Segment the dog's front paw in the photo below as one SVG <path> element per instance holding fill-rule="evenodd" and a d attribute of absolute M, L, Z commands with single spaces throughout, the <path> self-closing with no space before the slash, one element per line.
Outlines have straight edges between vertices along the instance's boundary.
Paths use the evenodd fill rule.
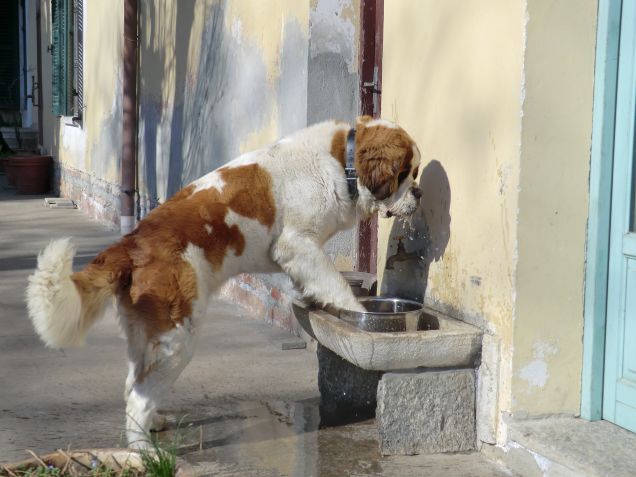
<path fill-rule="evenodd" d="M 168 418 L 164 415 L 156 413 L 152 416 L 150 430 L 152 432 L 160 432 L 166 430 L 168 421 Z"/>
<path fill-rule="evenodd" d="M 337 306 L 333 304 L 328 304 L 323 307 L 324 310 L 331 314 L 335 316 L 340 316 L 340 312 L 343 310 L 359 312 L 363 312 L 367 311 L 365 307 L 359 302 L 357 300 L 351 301 L 345 306 Z"/>

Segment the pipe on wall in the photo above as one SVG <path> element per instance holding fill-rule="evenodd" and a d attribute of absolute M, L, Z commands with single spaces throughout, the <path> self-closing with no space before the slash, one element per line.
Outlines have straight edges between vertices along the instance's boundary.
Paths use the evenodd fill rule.
<path fill-rule="evenodd" d="M 121 177 L 121 201 L 120 230 L 123 235 L 131 232 L 135 224 L 135 215 L 136 165 L 137 111 L 137 70 L 138 48 L 138 0 L 124 0 L 124 16 L 123 85 L 123 123 Z"/>

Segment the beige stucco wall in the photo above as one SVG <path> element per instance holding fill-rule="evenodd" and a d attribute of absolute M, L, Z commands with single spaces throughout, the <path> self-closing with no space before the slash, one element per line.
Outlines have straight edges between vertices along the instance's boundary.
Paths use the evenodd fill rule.
<path fill-rule="evenodd" d="M 259 1 L 183 0 L 176 2 L 146 0 L 140 3 L 140 60 L 139 185 L 142 216 L 185 184 L 227 162 L 242 153 L 260 147 L 308 124 L 330 118 L 351 119 L 357 114 L 357 49 L 359 0 L 316 0 L 301 2 L 294 0 Z M 338 235 L 328 246 L 328 251 L 335 262 L 344 269 L 352 269 L 354 261 L 354 234 Z"/>
<path fill-rule="evenodd" d="M 271 2 L 202 0 L 186 0 L 178 2 L 148 0 L 140 3 L 140 115 L 139 148 L 140 168 L 139 185 L 142 198 L 142 215 L 157 202 L 163 201 L 187 183 L 245 152 L 254 149 L 306 124 L 307 49 L 309 3 L 290 0 L 279 0 Z"/>
<path fill-rule="evenodd" d="M 513 394 L 513 409 L 517 415 L 553 413 L 578 414 L 580 405 L 580 381 L 582 353 L 584 272 L 586 228 L 588 208 L 588 181 L 591 141 L 597 0 L 582 0 L 573 8 L 569 3 L 544 0 L 530 0 L 528 6 L 527 45 L 525 59 L 525 97 L 522 136 L 519 218 L 516 317 L 514 325 Z"/>
<path fill-rule="evenodd" d="M 422 150 L 424 170 L 419 178 L 424 190 L 422 213 L 413 221 L 418 230 L 410 232 L 397 223 L 381 220 L 378 270 L 384 269 L 387 256 L 396 252 L 396 235 L 412 236 L 404 241 L 407 252 L 416 251 L 424 258 L 418 262 L 402 262 L 382 276 L 382 290 L 424 298 L 428 304 L 483 328 L 490 335 L 499 359 L 497 389 L 491 394 L 497 402 L 496 422 L 508 411 L 519 417 L 558 413 L 577 414 L 579 409 L 585 229 L 587 214 L 587 184 L 591 130 L 596 0 L 585 0 L 573 8 L 569 2 L 488 0 L 414 1 L 385 1 L 382 116 L 396 120 L 412 134 Z"/>
<path fill-rule="evenodd" d="M 58 160 L 61 167 L 61 194 L 75 200 L 82 209 L 98 219 L 116 226 L 117 222 L 119 170 L 121 150 L 122 74 L 123 0 L 109 0 L 109 2 L 84 2 L 84 111 L 82 121 L 76 124 L 68 117 L 54 117 L 51 112 L 51 55 L 47 53 L 46 46 L 51 44 L 51 1 L 42 2 L 43 76 L 44 148 Z"/>
<path fill-rule="evenodd" d="M 482 327 L 500 340 L 503 361 L 499 394 L 501 409 L 510 407 L 510 372 L 506 368 L 511 359 L 517 248 L 517 222 L 521 125 L 524 10 L 522 3 L 505 0 L 479 1 L 386 1 L 383 65 L 382 111 L 384 117 L 395 120 L 415 138 L 422 154 L 422 171 L 419 179 L 424 190 L 422 214 L 416 221 L 419 233 L 428 237 L 405 242 L 407 252 L 424 247 L 424 261 L 401 264 L 402 269 L 416 268 L 409 278 L 418 277 L 417 286 L 428 304 Z M 397 223 L 381 220 L 378 271 L 384 268 L 387 255 L 395 253 L 395 236 L 404 233 Z M 404 273 L 384 274 L 383 287 L 397 293 L 408 287 Z"/>

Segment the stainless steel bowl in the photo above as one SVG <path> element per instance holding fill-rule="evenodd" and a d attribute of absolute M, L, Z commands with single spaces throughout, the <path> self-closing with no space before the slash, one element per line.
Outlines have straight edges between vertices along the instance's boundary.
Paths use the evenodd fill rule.
<path fill-rule="evenodd" d="M 369 311 L 363 312 L 358 312 L 347 310 L 340 310 L 340 318 L 363 330 L 377 332 L 396 332 L 439 329 L 439 322 L 434 316 L 425 312 L 421 303 L 414 301 L 397 298 L 381 297 L 360 297 L 358 301 Z"/>

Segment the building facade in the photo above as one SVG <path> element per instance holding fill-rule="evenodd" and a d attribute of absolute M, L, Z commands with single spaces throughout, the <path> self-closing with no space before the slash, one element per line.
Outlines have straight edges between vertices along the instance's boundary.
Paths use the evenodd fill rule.
<path fill-rule="evenodd" d="M 427 305 L 484 330 L 478 394 L 478 438 L 484 444 L 506 446 L 510 420 L 562 415 L 608 420 L 636 432 L 636 364 L 627 344 L 636 337 L 635 207 L 634 160 L 635 0 L 580 0 L 574 3 L 549 0 L 390 0 L 278 0 L 265 2 L 245 0 L 139 0 L 136 150 L 136 217 L 141 218 L 188 182 L 241 154 L 304 126 L 329 118 L 351 120 L 360 112 L 361 46 L 365 8 L 378 8 L 374 18 L 382 20 L 381 92 L 377 96 L 383 117 L 397 122 L 413 135 L 422 153 L 422 206 L 411 225 L 382 220 L 377 231 L 377 268 L 380 291 L 425 301 Z M 118 226 L 122 146 L 124 1 L 26 0 L 20 2 L 27 28 L 23 71 L 39 70 L 42 101 L 24 110 L 25 127 L 41 130 L 40 148 L 56 158 L 59 191 L 96 219 Z M 243 277 L 237 294 L 268 320 L 285 324 L 287 279 Z M 359 232 L 341 234 L 329 244 L 329 253 L 340 270 L 354 270 L 358 262 Z M 384 266 L 400 242 L 419 257 L 388 271 Z M 67 39 L 67 69 L 55 58 L 60 36 Z M 60 77 L 65 77 L 67 110 L 59 110 Z M 60 8 L 66 12 L 67 26 L 58 24 Z M 27 80 L 22 97 L 30 93 Z"/>

